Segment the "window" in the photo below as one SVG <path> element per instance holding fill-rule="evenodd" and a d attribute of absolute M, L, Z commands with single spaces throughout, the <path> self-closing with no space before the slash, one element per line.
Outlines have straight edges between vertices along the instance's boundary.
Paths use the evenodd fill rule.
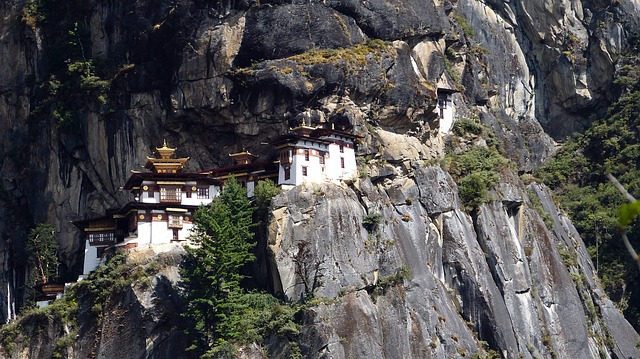
<path fill-rule="evenodd" d="M 340 153 L 344 153 L 344 147 L 343 145 L 339 145 L 339 151 Z"/>
<path fill-rule="evenodd" d="M 209 199 L 209 188 L 207 187 L 197 188 L 197 198 L 200 199 Z"/>
<path fill-rule="evenodd" d="M 175 203 L 180 203 L 181 201 L 181 189 L 177 187 L 161 187 L 160 190 L 160 202 Z"/>
<path fill-rule="evenodd" d="M 440 99 L 439 97 L 438 103 L 440 108 L 447 108 L 447 99 L 443 97 L 441 97 Z"/>
<path fill-rule="evenodd" d="M 290 178 L 290 168 L 285 168 L 284 171 L 284 176 L 285 180 L 289 180 Z"/>
<path fill-rule="evenodd" d="M 302 174 L 303 176 L 307 176 L 307 168 L 308 167 L 304 166 L 302 168 Z"/>
<path fill-rule="evenodd" d="M 310 153 L 308 149 L 305 149 L 304 152 L 305 157 L 305 161 L 309 161 L 310 155 Z"/>
<path fill-rule="evenodd" d="M 183 228 L 183 217 L 180 215 L 169 215 L 168 218 L 168 227 L 171 228 L 175 229 L 179 229 Z"/>
<path fill-rule="evenodd" d="M 97 245 L 114 244 L 115 242 L 115 236 L 114 232 L 98 232 L 96 233 L 90 233 L 88 237 L 90 246 L 91 245 Z"/>
<path fill-rule="evenodd" d="M 172 241 L 179 241 L 179 230 L 177 229 L 173 229 L 172 237 Z"/>
<path fill-rule="evenodd" d="M 345 166 L 345 162 L 343 157 L 341 157 L 340 160 L 341 164 L 341 168 L 343 168 L 344 170 Z"/>
<path fill-rule="evenodd" d="M 325 157 L 324 153 L 321 153 L 319 159 L 319 163 L 322 165 L 326 164 L 325 163 Z"/>
<path fill-rule="evenodd" d="M 288 150 L 284 151 L 283 150 L 280 154 L 280 160 L 281 164 L 289 164 L 290 162 L 290 151 Z"/>

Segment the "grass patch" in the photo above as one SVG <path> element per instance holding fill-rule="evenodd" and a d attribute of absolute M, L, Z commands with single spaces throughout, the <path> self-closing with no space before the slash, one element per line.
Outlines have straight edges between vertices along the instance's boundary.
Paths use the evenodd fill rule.
<path fill-rule="evenodd" d="M 475 32 L 473 28 L 469 22 L 466 18 L 460 15 L 454 15 L 453 18 L 460 28 L 463 33 L 465 37 L 469 38 L 475 36 Z"/>

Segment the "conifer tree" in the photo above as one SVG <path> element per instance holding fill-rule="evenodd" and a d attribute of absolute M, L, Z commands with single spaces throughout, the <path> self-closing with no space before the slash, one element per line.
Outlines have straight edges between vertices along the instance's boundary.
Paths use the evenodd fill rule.
<path fill-rule="evenodd" d="M 32 284 L 49 282 L 57 277 L 58 263 L 57 253 L 58 245 L 55 235 L 55 229 L 50 225 L 45 223 L 41 223 L 31 230 L 27 240 L 26 246 L 29 264 L 31 268 L 30 279 Z"/>
<path fill-rule="evenodd" d="M 199 208 L 194 215 L 194 229 L 191 238 L 193 246 L 187 248 L 188 255 L 181 272 L 185 287 L 187 306 L 185 316 L 190 322 L 196 341 L 190 348 L 206 357 L 223 347 L 227 341 L 235 339 L 243 333 L 238 333 L 238 314 L 242 309 L 238 299 L 242 297 L 241 281 L 244 277 L 241 273 L 242 267 L 255 259 L 251 251 L 255 244 L 250 242 L 253 238 L 252 227 L 252 216 L 254 208 L 248 199 L 245 189 L 232 177 L 226 184 L 220 197 L 214 199 L 209 205 Z"/>

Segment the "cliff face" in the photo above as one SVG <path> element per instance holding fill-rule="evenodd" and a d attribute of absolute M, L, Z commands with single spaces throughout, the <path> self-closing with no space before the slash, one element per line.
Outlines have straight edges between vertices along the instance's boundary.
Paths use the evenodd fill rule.
<path fill-rule="evenodd" d="M 594 280 L 593 266 L 581 240 L 567 218 L 558 214 L 545 187 L 533 184 L 527 187 L 511 175 L 505 174 L 498 189 L 492 194 L 495 200 L 481 206 L 473 218 L 461 211 L 456 187 L 451 178 L 438 167 L 415 168 L 411 176 L 398 178 L 386 184 L 374 184 L 367 179 L 357 182 L 350 188 L 332 186 L 299 187 L 274 199 L 270 239 L 277 266 L 277 282 L 286 297 L 295 300 L 308 294 L 327 299 L 327 303 L 311 308 L 302 331 L 301 346 L 306 357 L 348 357 L 405 358 L 446 357 L 479 352 L 482 340 L 505 357 L 599 357 L 601 353 L 610 353 L 618 357 L 638 356 L 637 334 L 602 293 L 602 288 Z M 363 230 L 363 220 L 367 213 L 380 213 L 382 218 L 377 230 Z M 541 202 L 552 219 L 552 228 L 548 229 L 531 202 L 531 198 Z"/>
<path fill-rule="evenodd" d="M 421 162 L 443 156 L 444 140 L 438 130 L 435 90 L 438 83 L 448 83 L 462 91 L 453 95 L 459 118 L 478 119 L 492 129 L 521 170 L 530 170 L 554 152 L 553 140 L 581 129 L 605 109 L 613 94 L 609 91 L 616 59 L 628 34 L 639 26 L 638 2 L 565 1 L 459 2 L 375 1 L 282 2 L 130 1 L 57 2 L 42 0 L 2 2 L 0 25 L 0 132 L 4 134 L 0 149 L 0 249 L 4 276 L 0 280 L 0 320 L 7 320 L 24 279 L 24 242 L 29 229 L 37 222 L 50 222 L 59 230 L 60 254 L 70 274 L 81 267 L 82 240 L 69 221 L 94 216 L 129 200 L 119 187 L 164 138 L 191 159 L 192 170 L 231 164 L 227 154 L 246 148 L 268 160 L 272 154 L 267 142 L 302 120 L 347 126 L 366 136 L 358 154 L 379 160 L 369 170 L 370 180 L 357 181 L 351 188 L 294 189 L 276 201 L 272 240 L 281 292 L 294 300 L 306 291 L 340 301 L 318 307 L 308 319 L 308 353 L 331 349 L 348 356 L 381 347 L 408 355 L 475 352 L 478 338 L 506 352 L 596 356 L 607 329 L 619 347 L 607 346 L 626 355 L 636 343 L 620 339 L 626 323 L 601 294 L 578 236 L 566 218 L 556 216 L 550 233 L 532 211 L 523 185 L 507 175 L 491 204 L 483 205 L 474 219 L 463 213 L 450 176 Z M 579 267 L 566 269 L 554 248 L 560 239 L 578 249 Z M 375 285 L 406 267 L 412 273 L 405 286 L 389 286 L 374 294 Z M 361 226 L 364 213 L 380 212 L 384 221 L 373 236 Z M 299 242 L 311 257 L 304 259 L 308 271 L 323 275 L 314 287 L 312 278 L 300 278 Z M 579 310 L 592 302 L 603 318 L 587 322 Z M 548 212 L 556 212 L 544 190 L 533 187 Z M 348 315 L 358 315 L 366 327 L 340 325 Z M 512 206 L 520 207 L 521 224 L 509 226 Z M 79 72 L 68 65 L 84 63 L 91 59 L 93 72 Z M 582 273 L 587 283 L 574 286 L 570 279 Z M 109 83 L 106 87 L 89 74 Z"/>

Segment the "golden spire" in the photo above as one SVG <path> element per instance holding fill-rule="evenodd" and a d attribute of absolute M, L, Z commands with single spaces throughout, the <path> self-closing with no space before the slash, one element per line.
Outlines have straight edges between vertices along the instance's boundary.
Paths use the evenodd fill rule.
<path fill-rule="evenodd" d="M 177 149 L 178 148 L 169 148 L 167 145 L 166 139 L 164 139 L 163 142 L 163 147 L 156 148 L 156 150 L 162 159 L 169 159 L 174 154 Z"/>
<path fill-rule="evenodd" d="M 156 151 L 160 156 L 160 158 L 155 158 L 147 157 L 147 163 L 145 164 L 145 168 L 150 169 L 157 173 L 175 173 L 183 169 L 185 162 L 190 158 L 172 158 L 177 148 L 171 148 L 167 146 L 166 138 L 165 140 L 164 138 L 162 147 L 157 147 Z"/>

